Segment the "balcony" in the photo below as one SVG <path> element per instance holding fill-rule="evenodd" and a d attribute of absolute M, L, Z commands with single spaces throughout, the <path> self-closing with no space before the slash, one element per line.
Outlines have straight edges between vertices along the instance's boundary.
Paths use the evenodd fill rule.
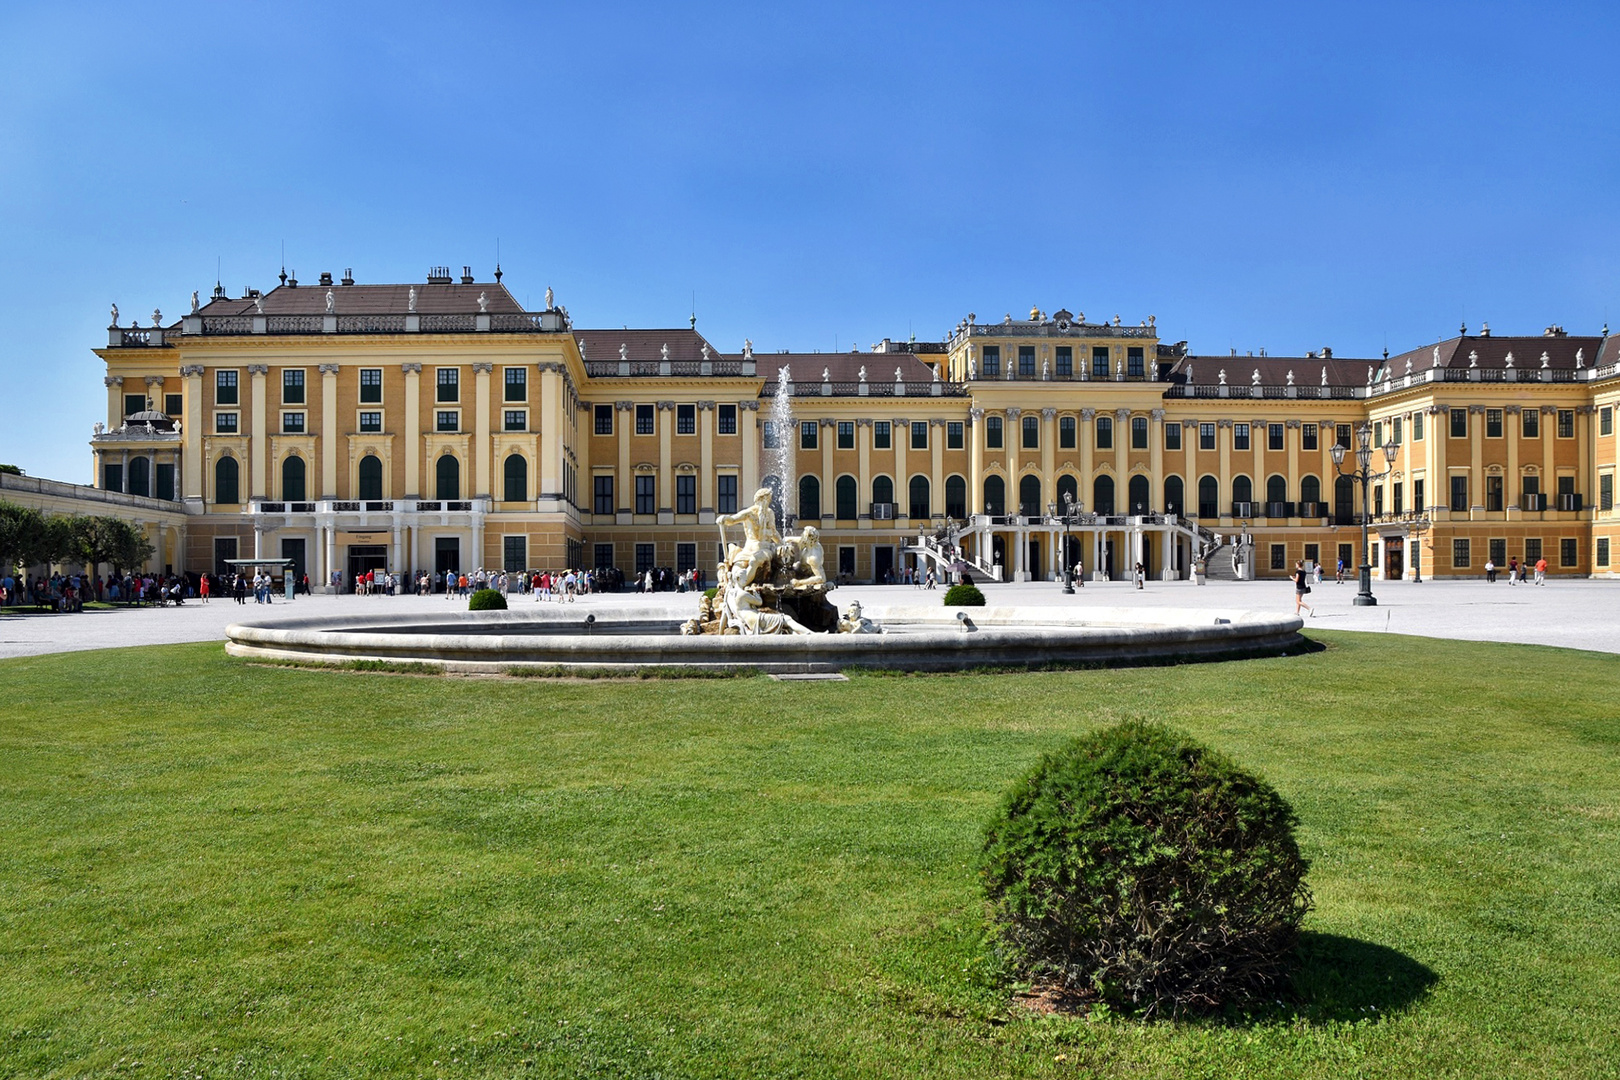
<path fill-rule="evenodd" d="M 489 500 L 484 498 L 461 500 L 336 500 L 294 501 L 259 499 L 250 500 L 247 511 L 251 515 L 274 515 L 279 516 L 302 515 L 364 515 L 465 514 L 481 515 L 489 512 Z"/>

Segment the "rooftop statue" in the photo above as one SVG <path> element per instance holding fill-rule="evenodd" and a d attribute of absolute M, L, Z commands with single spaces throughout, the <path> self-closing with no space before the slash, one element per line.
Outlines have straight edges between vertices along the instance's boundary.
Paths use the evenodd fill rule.
<path fill-rule="evenodd" d="M 417 289 L 413 286 L 409 289 L 408 296 L 408 312 L 413 313 L 417 312 Z"/>
<path fill-rule="evenodd" d="M 485 292 L 481 291 L 477 299 L 479 313 L 487 313 L 488 298 Z"/>
<path fill-rule="evenodd" d="M 199 294 L 197 290 L 193 290 L 191 294 L 191 313 L 195 314 L 199 312 L 200 308 Z"/>
<path fill-rule="evenodd" d="M 154 327 L 161 327 L 162 323 L 162 318 L 160 309 L 154 308 L 152 315 L 152 323 Z"/>
<path fill-rule="evenodd" d="M 256 314 L 263 315 L 264 313 L 264 309 L 262 295 L 255 295 L 253 299 Z"/>
<path fill-rule="evenodd" d="M 335 310 L 335 295 L 332 289 L 329 288 L 325 294 L 325 314 L 333 314 Z"/>
<path fill-rule="evenodd" d="M 118 325 L 119 317 L 119 310 L 117 305 L 114 302 L 111 306 L 111 325 L 116 327 Z"/>
<path fill-rule="evenodd" d="M 545 300 L 546 310 L 553 310 L 555 305 L 553 289 L 548 285 L 545 292 Z"/>

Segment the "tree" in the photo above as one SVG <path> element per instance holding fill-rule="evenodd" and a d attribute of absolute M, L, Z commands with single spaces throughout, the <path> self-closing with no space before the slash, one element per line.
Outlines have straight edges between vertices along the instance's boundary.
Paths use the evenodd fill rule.
<path fill-rule="evenodd" d="M 93 573 L 101 562 L 109 563 L 117 570 L 138 565 L 146 561 L 155 549 L 140 530 L 123 520 L 108 516 L 70 518 L 68 554 Z"/>
<path fill-rule="evenodd" d="M 8 569 L 18 564 L 24 568 L 54 561 L 66 553 L 69 530 L 67 519 L 58 516 L 47 516 L 36 509 L 0 500 L 0 567 Z"/>
<path fill-rule="evenodd" d="M 0 473 L 4 473 L 19 476 L 26 475 L 23 469 L 13 464 L 0 463 Z"/>

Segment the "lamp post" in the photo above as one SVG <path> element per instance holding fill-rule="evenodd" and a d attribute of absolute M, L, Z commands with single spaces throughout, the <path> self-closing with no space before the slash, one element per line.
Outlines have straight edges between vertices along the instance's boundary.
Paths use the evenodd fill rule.
<path fill-rule="evenodd" d="M 1060 538 L 1064 586 L 1062 592 L 1066 595 L 1074 595 L 1073 566 L 1069 558 L 1067 544 L 1068 528 L 1076 512 L 1076 504 L 1071 494 L 1064 492 L 1062 496 L 1065 504 L 1065 511 L 1061 516 L 1057 512 L 1058 507 L 1055 502 L 1048 502 L 1048 516 L 1057 519 L 1061 527 Z"/>
<path fill-rule="evenodd" d="M 1413 583 L 1422 583 L 1421 568 L 1421 544 L 1423 535 L 1430 523 L 1426 514 L 1420 514 L 1415 517 L 1410 526 L 1413 537 L 1412 563 L 1414 572 Z"/>
<path fill-rule="evenodd" d="M 1370 519 L 1370 483 L 1390 474 L 1389 468 L 1377 473 L 1372 471 L 1373 452 L 1370 424 L 1364 423 L 1357 429 L 1357 447 L 1355 451 L 1356 468 L 1348 471 L 1343 467 L 1347 448 L 1337 442 L 1331 449 L 1332 458 L 1340 475 L 1350 477 L 1360 483 L 1363 489 L 1361 561 L 1359 568 L 1359 590 L 1352 602 L 1357 606 L 1375 606 L 1377 602 L 1370 589 L 1371 573 L 1368 531 Z M 1382 447 L 1387 465 L 1392 466 L 1399 449 L 1392 440 Z"/>

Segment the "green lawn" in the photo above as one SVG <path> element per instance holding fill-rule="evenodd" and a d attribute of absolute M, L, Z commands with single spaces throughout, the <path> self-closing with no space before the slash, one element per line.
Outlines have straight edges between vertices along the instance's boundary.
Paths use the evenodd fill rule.
<path fill-rule="evenodd" d="M 1620 1052 L 1620 656 L 1323 632 L 1327 650 L 1295 658 L 1105 672 L 853 678 L 847 683 L 778 683 L 763 679 L 569 683 L 320 672 L 248 666 L 206 644 L 0 662 L 0 1076 L 255 1076 L 964 1077 L 1044 1075 L 1235 1077 L 1614 1077 Z M 1068 736 L 1128 715 L 1158 718 L 1190 731 L 1268 778 L 1299 810 L 1317 905 L 1309 920 L 1299 998 L 1249 1021 L 1138 1024 L 1116 1019 L 1039 1018 L 1012 1007 L 984 973 L 979 895 L 970 867 L 983 821 L 1011 779 Z"/>

